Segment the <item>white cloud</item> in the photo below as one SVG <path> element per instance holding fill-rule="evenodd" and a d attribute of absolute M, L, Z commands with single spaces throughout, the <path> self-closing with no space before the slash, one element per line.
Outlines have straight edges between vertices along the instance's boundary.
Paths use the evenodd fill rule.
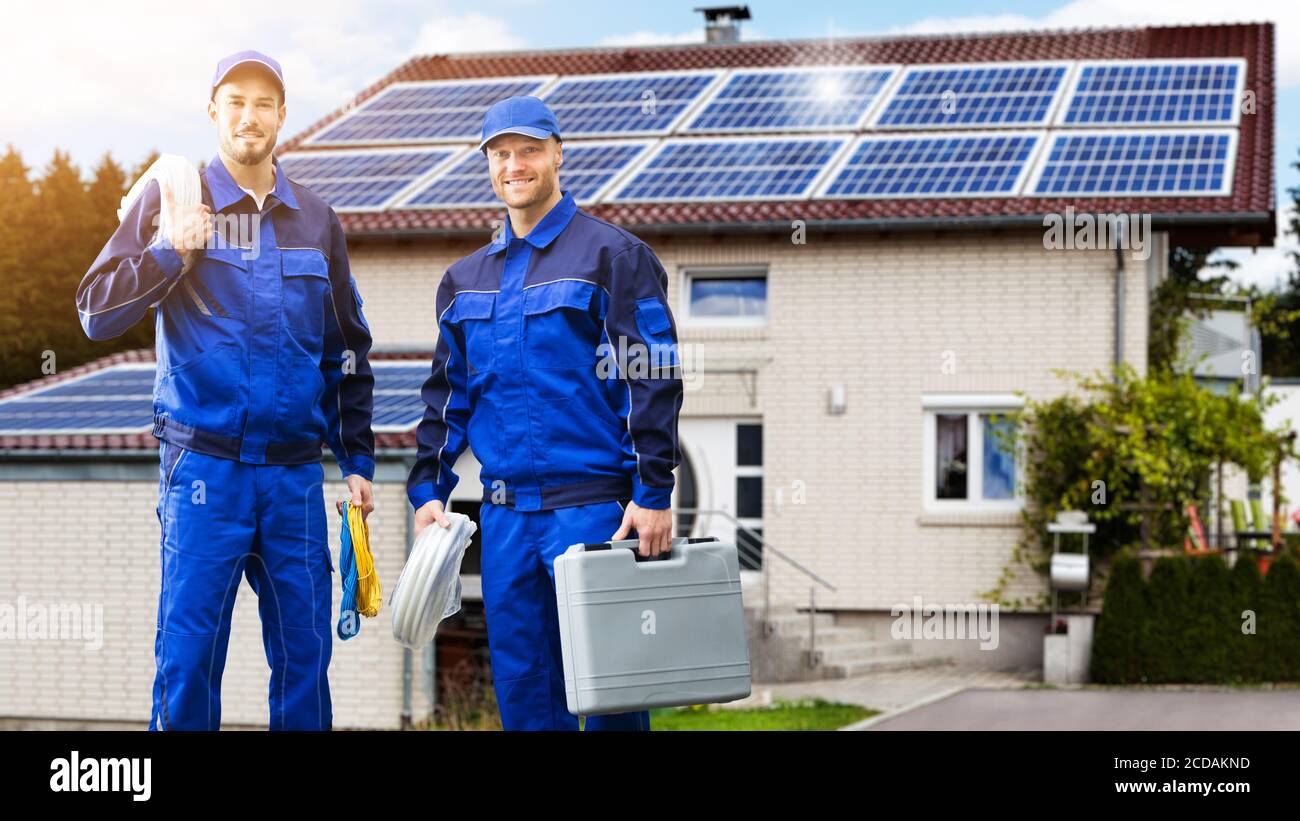
<path fill-rule="evenodd" d="M 598 46 L 640 46 L 690 44 L 697 44 L 705 42 L 703 28 L 697 28 L 689 31 L 674 33 L 666 33 L 643 30 L 629 33 L 609 36 L 602 38 L 598 41 Z"/>
<path fill-rule="evenodd" d="M 476 13 L 471 13 L 456 17 L 441 16 L 423 25 L 416 39 L 414 54 L 440 54 L 462 52 L 496 51 L 518 49 L 526 45 L 526 39 L 512 31 L 504 20 Z"/>
<path fill-rule="evenodd" d="M 85 171 L 108 149 L 121 164 L 135 164 L 151 149 L 207 160 L 215 151 L 215 140 L 207 118 L 208 83 L 218 58 L 240 49 L 255 48 L 276 57 L 284 69 L 287 87 L 287 119 L 282 139 L 296 134 L 417 53 L 518 48 L 528 44 L 500 21 L 480 13 L 454 11 L 450 0 L 413 5 L 402 0 L 371 0 L 364 4 L 348 0 L 225 0 L 218 13 L 184 14 L 171 5 L 72 3 L 54 11 L 44 4 L 7 6 L 0 39 L 0 110 L 6 111 L 6 126 L 0 141 L 16 145 L 29 166 L 43 167 L 56 147 L 68 150 Z"/>
<path fill-rule="evenodd" d="M 1213 259 L 1226 259 L 1236 261 L 1240 267 L 1230 274 L 1234 280 L 1244 285 L 1256 285 L 1265 290 L 1274 289 L 1284 285 L 1290 272 L 1295 269 L 1296 264 L 1290 254 L 1300 251 L 1300 239 L 1289 230 L 1289 219 L 1297 214 L 1293 207 L 1279 213 L 1275 243 L 1273 247 L 1255 249 L 1241 248 L 1224 249 L 1214 255 Z"/>
<path fill-rule="evenodd" d="M 629 33 L 606 36 L 597 41 L 597 46 L 647 46 L 703 44 L 705 40 L 705 31 L 702 25 L 687 31 L 668 33 L 643 30 Z M 761 30 L 741 25 L 741 43 L 767 39 Z"/>
<path fill-rule="evenodd" d="M 1286 0 L 1234 0 L 1230 4 L 1219 0 L 1147 0 L 1141 3 L 1130 0 L 1075 0 L 1040 16 L 1016 15 L 977 15 L 927 18 L 906 26 L 891 28 L 888 33 L 913 33 L 918 34 L 1080 28 L 1100 28 L 1159 25 L 1272 21 L 1277 24 L 1275 45 L 1279 86 L 1286 87 L 1300 85 L 1300 4 Z"/>

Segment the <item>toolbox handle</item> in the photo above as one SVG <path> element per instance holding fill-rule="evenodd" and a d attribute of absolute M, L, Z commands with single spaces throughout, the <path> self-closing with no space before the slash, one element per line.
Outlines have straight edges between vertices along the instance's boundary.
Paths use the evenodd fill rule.
<path fill-rule="evenodd" d="M 642 557 L 638 551 L 640 539 L 626 539 L 599 543 L 583 543 L 584 552 L 608 550 L 615 548 L 625 548 L 631 550 L 637 561 L 661 561 L 673 558 L 672 550 L 654 557 L 650 556 Z M 672 548 L 690 544 L 718 542 L 718 537 L 676 537 L 671 540 Z"/>

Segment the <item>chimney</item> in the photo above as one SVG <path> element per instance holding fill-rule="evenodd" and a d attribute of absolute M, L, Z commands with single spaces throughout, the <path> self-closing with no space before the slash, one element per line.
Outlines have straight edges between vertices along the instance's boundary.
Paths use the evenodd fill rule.
<path fill-rule="evenodd" d="M 732 43 L 739 42 L 739 21 L 752 19 L 747 6 L 735 6 L 695 7 L 694 11 L 703 13 L 706 21 L 706 42 L 713 44 Z"/>

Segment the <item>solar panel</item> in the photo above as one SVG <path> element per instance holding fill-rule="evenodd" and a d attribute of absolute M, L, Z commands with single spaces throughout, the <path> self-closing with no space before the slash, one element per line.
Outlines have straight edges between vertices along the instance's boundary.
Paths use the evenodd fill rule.
<path fill-rule="evenodd" d="M 905 68 L 899 84 L 889 96 L 873 123 L 876 128 L 956 128 L 1045 125 L 1049 122 L 1071 64 L 1059 63 L 1002 63 L 913 66 Z"/>
<path fill-rule="evenodd" d="M 560 80 L 546 92 L 543 98 L 555 114 L 564 138 L 606 136 L 652 136 L 669 134 L 690 109 L 721 76 L 721 71 L 695 71 L 691 72 L 634 73 L 569 77 Z"/>
<path fill-rule="evenodd" d="M 563 163 L 560 175 L 562 189 L 572 193 L 577 203 L 595 202 L 603 190 L 647 151 L 652 144 L 650 140 L 565 142 L 563 148 Z M 470 151 L 462 158 L 435 176 L 412 195 L 400 203 L 401 207 L 452 208 L 501 207 L 502 203 L 496 196 L 489 178 L 488 161 L 482 151 Z"/>
<path fill-rule="evenodd" d="M 859 127 L 887 83 L 897 73 L 897 67 L 888 66 L 836 67 L 737 70 L 688 122 L 682 133 L 728 133 L 766 131 L 847 130 Z"/>
<path fill-rule="evenodd" d="M 409 431 L 418 424 L 426 408 L 419 391 L 431 372 L 431 363 L 427 361 L 404 361 L 400 362 L 373 362 L 372 367 L 375 376 L 374 403 L 371 428 L 377 433 L 400 433 Z"/>
<path fill-rule="evenodd" d="M 1112 126 L 1136 125 L 1233 125 L 1239 122 L 1239 102 L 1245 78 L 1245 61 L 1238 59 L 1209 60 L 1099 61 L 1082 63 L 1057 123 L 1068 126 L 1089 125 Z"/>
<path fill-rule="evenodd" d="M 460 153 L 464 148 L 440 147 L 419 149 L 381 149 L 365 151 L 332 151 L 292 152 L 280 158 L 281 165 L 292 179 L 306 186 L 327 201 L 336 210 L 359 211 L 380 210 L 419 179 Z"/>
<path fill-rule="evenodd" d="M 151 396 L 155 380 L 155 368 L 151 365 L 136 367 L 116 367 L 96 372 L 83 377 L 60 383 L 26 396 L 39 396 L 43 398 L 68 397 L 139 396 Z"/>
<path fill-rule="evenodd" d="M 0 400 L 0 435 L 64 434 L 140 434 L 153 429 L 153 386 L 156 368 L 153 363 L 124 363 L 72 380 Z M 423 415 L 424 407 L 419 390 L 430 372 L 430 362 L 412 361 L 376 361 L 371 363 L 375 379 L 373 428 L 377 433 L 410 431 Z"/>
<path fill-rule="evenodd" d="M 609 202 L 798 199 L 806 197 L 848 140 L 847 136 L 821 137 L 694 139 L 676 139 L 663 141 L 641 166 L 604 199 Z"/>
<path fill-rule="evenodd" d="M 152 395 L 155 369 L 152 363 L 125 363 L 78 378 L 0 400 L 0 435 L 11 435 L 96 433 L 101 434 L 141 434 L 153 429 L 153 404 Z"/>
<path fill-rule="evenodd" d="M 820 198 L 847 199 L 925 197 L 1014 196 L 1019 192 L 1036 150 L 1043 138 L 1042 132 L 983 132 L 962 134 L 863 136 L 849 153 L 845 161 L 834 170 L 816 196 Z"/>
<path fill-rule="evenodd" d="M 1062 133 L 1052 135 L 1026 190 L 1027 194 L 1047 196 L 1074 195 L 1121 195 L 1215 196 L 1231 194 L 1237 135 L 1234 129 L 1210 130 L 1113 131 Z"/>
<path fill-rule="evenodd" d="M 319 145 L 392 144 L 423 142 L 478 141 L 483 114 L 493 103 L 511 96 L 537 94 L 553 76 L 496 78 L 477 80 L 393 83 L 355 109 L 310 137 L 304 144 Z"/>

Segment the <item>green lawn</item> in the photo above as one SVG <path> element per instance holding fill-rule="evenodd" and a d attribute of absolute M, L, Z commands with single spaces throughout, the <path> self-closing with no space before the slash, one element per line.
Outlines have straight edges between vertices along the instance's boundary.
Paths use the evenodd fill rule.
<path fill-rule="evenodd" d="M 795 701 L 777 699 L 771 707 L 728 708 L 718 705 L 698 705 L 690 707 L 651 709 L 651 729 L 655 731 L 833 730 L 879 714 L 879 711 L 855 705 L 830 702 L 820 698 L 806 698 Z M 444 703 L 437 720 L 417 722 L 415 730 L 500 730 L 501 726 L 492 687 L 480 687 L 472 690 L 473 697 L 465 697 L 465 693 L 449 690 L 444 695 Z"/>
<path fill-rule="evenodd" d="M 716 705 L 698 705 L 693 707 L 656 709 L 651 711 L 651 729 L 657 731 L 832 730 L 877 715 L 878 711 L 855 705 L 829 702 L 819 698 L 794 701 L 779 700 L 771 707 L 727 709 Z"/>

